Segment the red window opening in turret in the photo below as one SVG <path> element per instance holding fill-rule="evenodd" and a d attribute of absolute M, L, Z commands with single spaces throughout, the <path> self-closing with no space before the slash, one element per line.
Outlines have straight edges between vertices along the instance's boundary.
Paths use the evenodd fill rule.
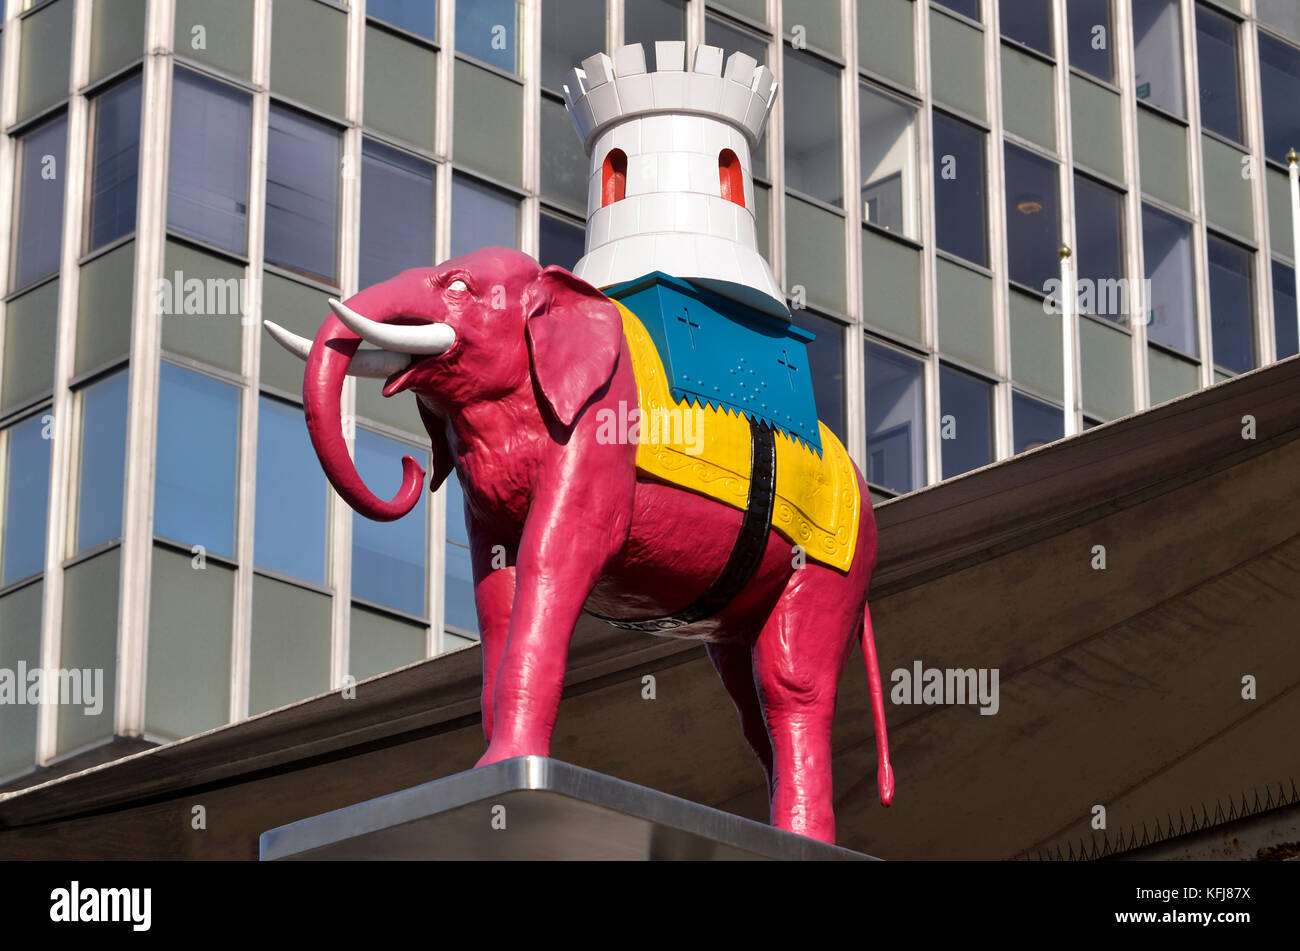
<path fill-rule="evenodd" d="M 719 173 L 721 197 L 745 208 L 743 173 L 740 162 L 735 152 L 730 149 L 724 149 L 719 156 Z"/>
<path fill-rule="evenodd" d="M 602 167 L 602 208 L 625 198 L 626 192 L 627 158 L 625 153 L 619 149 L 613 149 L 607 154 Z"/>

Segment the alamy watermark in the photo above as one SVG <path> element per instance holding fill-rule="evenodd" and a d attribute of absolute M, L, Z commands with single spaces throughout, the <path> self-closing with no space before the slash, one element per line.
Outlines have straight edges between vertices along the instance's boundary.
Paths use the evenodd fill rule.
<path fill-rule="evenodd" d="M 981 715 L 995 715 L 1000 708 L 998 668 L 925 668 L 921 660 L 915 660 L 911 669 L 898 668 L 891 672 L 891 699 L 895 705 L 979 705 Z"/>
<path fill-rule="evenodd" d="M 102 668 L 77 669 L 28 667 L 25 661 L 19 661 L 17 668 L 0 668 L 0 705 L 38 705 L 44 703 L 83 707 L 83 715 L 96 716 L 102 711 L 104 697 L 103 686 L 104 672 Z"/>
<path fill-rule="evenodd" d="M 159 316 L 238 316 L 247 320 L 251 303 L 261 297 L 258 282 L 245 278 L 214 278 L 186 277 L 183 271 L 177 270 L 172 276 L 155 279 L 153 291 L 153 311 Z"/>
<path fill-rule="evenodd" d="M 1116 320 L 1130 320 L 1134 326 L 1140 324 L 1149 325 L 1153 322 L 1154 312 L 1148 305 L 1153 300 L 1151 280 L 1147 279 L 1138 284 L 1127 279 L 1099 279 L 1081 278 L 1076 281 L 1076 303 L 1078 312 Z M 1045 295 L 1044 312 L 1049 315 L 1060 315 L 1063 281 L 1054 277 L 1045 282 L 1043 289 Z"/>
<path fill-rule="evenodd" d="M 703 431 L 704 411 L 697 406 L 665 408 L 659 407 L 644 414 L 638 406 L 629 407 L 626 401 L 619 400 L 618 409 L 602 408 L 596 412 L 597 442 L 603 445 L 618 444 L 684 445 L 686 454 L 699 456 L 703 451 Z"/>

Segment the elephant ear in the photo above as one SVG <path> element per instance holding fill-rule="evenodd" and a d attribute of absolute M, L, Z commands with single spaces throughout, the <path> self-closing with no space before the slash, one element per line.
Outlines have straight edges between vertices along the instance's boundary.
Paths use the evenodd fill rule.
<path fill-rule="evenodd" d="M 549 266 L 541 271 L 536 281 L 524 294 L 526 333 L 530 350 L 534 379 L 555 417 L 566 427 L 570 426 L 588 401 L 608 383 L 614 372 L 622 342 L 622 319 L 615 305 L 594 287 L 559 266 Z"/>
<path fill-rule="evenodd" d="M 429 483 L 429 492 L 436 492 L 454 468 L 455 461 L 446 432 L 446 420 L 430 409 L 417 396 L 417 407 L 424 425 L 431 439 L 431 467 Z"/>

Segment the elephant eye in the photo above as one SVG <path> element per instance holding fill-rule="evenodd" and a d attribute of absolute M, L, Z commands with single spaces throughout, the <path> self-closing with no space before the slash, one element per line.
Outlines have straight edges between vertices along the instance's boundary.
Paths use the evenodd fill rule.
<path fill-rule="evenodd" d="M 446 286 L 448 291 L 467 291 L 468 289 L 466 283 L 462 280 L 457 279 Z"/>

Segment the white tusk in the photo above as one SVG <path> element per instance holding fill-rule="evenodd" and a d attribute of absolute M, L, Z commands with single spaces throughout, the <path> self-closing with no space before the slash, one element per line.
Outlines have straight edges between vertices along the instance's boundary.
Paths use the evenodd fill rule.
<path fill-rule="evenodd" d="M 381 350 L 362 349 L 357 351 L 348 368 L 348 375 L 372 378 L 385 379 L 395 373 L 406 369 L 411 363 L 410 354 Z M 312 341 L 295 334 L 271 321 L 264 321 L 265 327 L 278 344 L 304 361 L 308 358 L 312 345 Z"/>
<path fill-rule="evenodd" d="M 456 340 L 454 329 L 444 323 L 433 323 L 417 325 L 396 325 L 373 321 L 357 313 L 335 299 L 329 299 L 329 305 L 341 322 L 368 342 L 384 350 L 408 354 L 433 355 L 445 353 Z"/>

